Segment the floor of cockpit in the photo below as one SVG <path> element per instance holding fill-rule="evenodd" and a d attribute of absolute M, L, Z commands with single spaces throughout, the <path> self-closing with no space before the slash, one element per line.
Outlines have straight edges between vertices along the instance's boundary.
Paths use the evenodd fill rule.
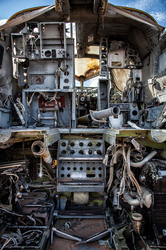
<path fill-rule="evenodd" d="M 103 231 L 107 229 L 107 224 L 105 220 L 103 219 L 78 219 L 74 218 L 76 219 L 61 219 L 57 220 L 54 226 L 59 230 L 77 237 L 81 237 L 82 239 L 86 239 L 92 236 L 93 235 Z M 50 245 L 49 250 L 106 250 L 105 246 L 100 245 L 98 241 L 96 241 L 84 244 L 80 242 L 81 243 L 77 244 L 76 245 L 77 241 L 59 238 L 55 234 L 53 238 L 53 243 Z M 109 240 L 109 236 L 105 239 Z M 68 227 L 70 228 L 65 228 Z"/>

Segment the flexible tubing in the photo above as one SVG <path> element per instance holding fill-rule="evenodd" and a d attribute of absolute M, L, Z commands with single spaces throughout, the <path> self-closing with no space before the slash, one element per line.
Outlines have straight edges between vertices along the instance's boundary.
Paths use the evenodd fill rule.
<path fill-rule="evenodd" d="M 135 167 L 138 168 L 136 167 L 140 168 L 146 163 L 154 157 L 157 153 L 157 151 L 153 151 L 141 161 L 136 163 L 131 161 L 130 160 L 130 165 L 133 167 Z"/>

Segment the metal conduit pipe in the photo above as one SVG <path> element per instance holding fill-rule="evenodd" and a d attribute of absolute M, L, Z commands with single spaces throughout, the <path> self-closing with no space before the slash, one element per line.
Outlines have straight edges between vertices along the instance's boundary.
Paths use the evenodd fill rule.
<path fill-rule="evenodd" d="M 136 163 L 131 161 L 130 160 L 130 164 L 132 167 L 136 167 L 140 168 L 146 163 L 154 157 L 157 153 L 157 151 L 153 151 L 141 161 Z"/>
<path fill-rule="evenodd" d="M 117 159 L 119 155 L 123 155 L 123 152 L 121 148 L 120 150 L 116 151 L 113 156 L 113 164 L 117 164 Z"/>
<path fill-rule="evenodd" d="M 83 123 L 90 122 L 91 121 L 91 117 L 89 113 L 88 115 L 87 115 L 80 117 L 77 119 L 79 123 Z"/>
<path fill-rule="evenodd" d="M 129 192 L 127 192 L 123 194 L 123 198 L 127 201 L 126 202 L 132 206 L 139 206 L 140 204 L 139 200 L 136 198 L 132 198 Z"/>
<path fill-rule="evenodd" d="M 35 141 L 31 146 L 31 150 L 34 155 L 37 156 L 42 156 L 45 163 L 46 163 L 50 170 L 52 170 L 52 158 L 50 153 L 48 147 L 44 147 L 44 143 L 41 141 Z"/>
<path fill-rule="evenodd" d="M 141 196 L 143 200 L 143 204 L 148 208 L 150 208 L 150 207 L 152 203 L 152 196 L 151 192 L 147 189 L 143 187 L 141 189 Z M 132 198 L 131 194 L 128 192 L 127 192 L 123 194 L 123 198 L 127 201 L 126 202 L 132 206 L 139 206 L 140 204 L 139 200 L 136 198 Z"/>
<path fill-rule="evenodd" d="M 120 112 L 120 108 L 116 106 L 103 110 L 99 111 L 94 111 L 90 114 L 92 115 L 88 114 L 84 116 L 80 117 L 77 119 L 79 123 L 89 122 L 93 120 L 93 118 L 96 120 L 100 120 L 104 118 L 106 118 L 110 116 L 118 115 Z"/>
<path fill-rule="evenodd" d="M 99 120 L 103 118 L 106 118 L 110 116 L 118 115 L 120 112 L 120 108 L 116 106 L 103 110 L 94 112 L 93 111 L 92 115 L 95 119 Z"/>
<path fill-rule="evenodd" d="M 133 167 L 137 167 L 141 168 L 144 164 L 153 158 L 157 153 L 157 151 L 152 151 L 149 155 L 145 157 L 142 161 L 138 162 L 134 162 L 130 161 L 130 165 Z M 118 150 L 118 152 L 117 150 L 113 156 L 114 157 L 113 162 L 115 164 L 117 163 L 117 159 L 119 155 L 123 155 L 123 151 L 122 150 Z"/>
<path fill-rule="evenodd" d="M 116 186 L 112 189 L 113 199 L 113 206 L 115 209 L 118 205 L 118 190 Z"/>

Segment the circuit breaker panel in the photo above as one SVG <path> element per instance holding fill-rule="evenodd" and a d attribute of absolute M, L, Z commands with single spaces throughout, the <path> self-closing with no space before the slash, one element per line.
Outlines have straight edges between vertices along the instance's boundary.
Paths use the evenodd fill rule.
<path fill-rule="evenodd" d="M 53 127 L 70 125 L 70 115 L 72 112 L 73 127 L 75 123 L 75 106 L 72 101 L 74 97 L 74 40 L 71 38 L 66 38 L 66 27 L 64 23 L 45 22 L 47 23 L 26 23 L 24 29 L 19 33 L 12 33 L 12 41 L 14 64 L 14 75 L 18 80 L 19 86 L 24 87 L 22 94 L 22 100 L 25 108 L 24 112 L 20 112 L 20 122 L 27 127 L 38 126 L 49 126 Z"/>

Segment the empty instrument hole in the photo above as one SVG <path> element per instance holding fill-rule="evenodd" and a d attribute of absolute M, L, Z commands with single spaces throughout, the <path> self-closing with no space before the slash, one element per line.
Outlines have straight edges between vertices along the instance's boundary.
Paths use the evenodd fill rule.
<path fill-rule="evenodd" d="M 103 169 L 100 167 L 97 169 L 101 171 Z"/>
<path fill-rule="evenodd" d="M 66 154 L 66 151 L 64 150 L 63 149 L 62 154 Z"/>
<path fill-rule="evenodd" d="M 83 169 L 83 167 L 80 167 L 81 172 Z"/>
<path fill-rule="evenodd" d="M 70 174 L 68 174 L 67 176 L 69 179 L 70 175 Z"/>
<path fill-rule="evenodd" d="M 94 178 L 95 176 L 95 174 L 87 174 L 86 176 L 90 178 Z"/>
<path fill-rule="evenodd" d="M 99 174 L 100 179 L 102 176 L 102 174 Z"/>
<path fill-rule="evenodd" d="M 62 146 L 65 147 L 66 146 L 66 142 L 62 142 Z"/>
<path fill-rule="evenodd" d="M 64 79 L 64 82 L 67 83 L 69 82 L 69 79 L 65 78 L 67 79 Z"/>
<path fill-rule="evenodd" d="M 107 67 L 106 66 L 102 66 L 101 69 L 101 71 L 106 71 L 107 69 Z"/>
<path fill-rule="evenodd" d="M 33 152 L 38 153 L 39 153 L 44 149 L 38 145 L 34 145 L 33 148 Z"/>
<path fill-rule="evenodd" d="M 72 169 L 75 171 L 78 169 L 75 167 Z"/>
<path fill-rule="evenodd" d="M 45 57 L 51 57 L 51 51 L 47 50 L 46 52 L 45 50 Z"/>
<path fill-rule="evenodd" d="M 71 142 L 70 145 L 71 146 L 73 147 L 75 145 L 74 142 Z"/>
<path fill-rule="evenodd" d="M 93 167 L 92 170 L 95 170 L 97 168 Z"/>
<path fill-rule="evenodd" d="M 82 147 L 84 145 L 83 142 L 80 142 L 79 145 L 80 146 Z"/>
<path fill-rule="evenodd" d="M 71 168 L 69 167 L 67 168 L 68 172 Z"/>
<path fill-rule="evenodd" d="M 61 174 L 62 179 L 64 176 L 64 174 Z"/>
<path fill-rule="evenodd" d="M 85 169 L 90 170 L 90 168 L 88 167 Z"/>
<path fill-rule="evenodd" d="M 64 170 L 64 167 L 61 167 L 61 170 Z"/>
<path fill-rule="evenodd" d="M 102 42 L 101 45 L 106 47 L 107 43 L 106 45 L 106 42 Z"/>
<path fill-rule="evenodd" d="M 136 116 L 138 114 L 137 110 L 133 110 L 132 112 L 133 116 Z"/>
<path fill-rule="evenodd" d="M 97 150 L 97 154 L 100 155 L 102 155 L 102 152 L 99 150 Z"/>

